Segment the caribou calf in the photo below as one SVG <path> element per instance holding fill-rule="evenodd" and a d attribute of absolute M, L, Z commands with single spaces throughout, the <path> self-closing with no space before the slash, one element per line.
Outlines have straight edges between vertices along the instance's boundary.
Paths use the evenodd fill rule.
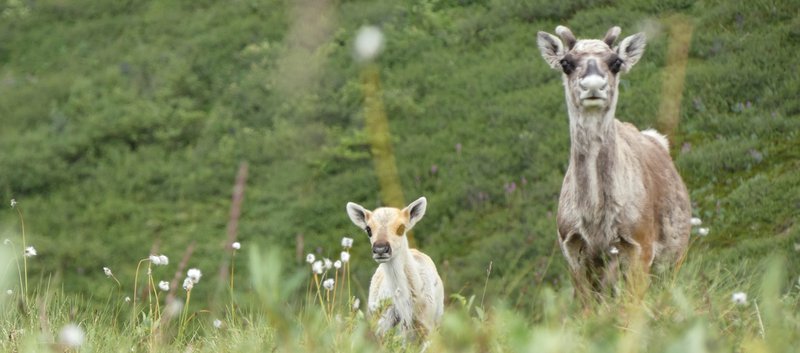
<path fill-rule="evenodd" d="M 369 291 L 368 312 L 372 315 L 380 315 L 377 330 L 378 335 L 382 336 L 390 329 L 397 326 L 406 339 L 425 337 L 440 323 L 443 314 L 444 302 L 443 285 L 434 263 L 428 256 L 418 250 L 409 248 L 406 234 L 425 214 L 427 202 L 426 197 L 421 197 L 402 209 L 384 207 L 369 211 L 360 205 L 351 202 L 346 205 L 347 212 L 352 222 L 367 233 L 372 247 L 372 257 L 379 265 L 372 278 Z"/>

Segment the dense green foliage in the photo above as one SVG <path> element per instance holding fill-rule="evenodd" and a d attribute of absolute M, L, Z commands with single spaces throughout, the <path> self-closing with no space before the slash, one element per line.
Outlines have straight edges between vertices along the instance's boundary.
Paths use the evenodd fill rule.
<path fill-rule="evenodd" d="M 407 202 L 423 194 L 430 200 L 426 217 L 415 229 L 416 244 L 436 260 L 448 292 L 468 296 L 482 292 L 487 268 L 492 263 L 492 283 L 486 294 L 543 321 L 541 286 L 561 292 L 569 288 L 565 267 L 555 248 L 555 209 L 570 145 L 560 76 L 545 65 L 536 47 L 535 32 L 566 23 L 578 36 L 599 37 L 613 24 L 621 25 L 624 36 L 645 29 L 649 37 L 645 56 L 622 81 L 617 116 L 642 128 L 656 127 L 669 39 L 666 18 L 679 13 L 694 24 L 678 128 L 671 136 L 673 157 L 691 193 L 695 213 L 711 230 L 707 237 L 693 239 L 689 261 L 700 278 L 758 278 L 765 258 L 783 255 L 788 259 L 780 293 L 789 291 L 800 267 L 792 245 L 800 241 L 800 99 L 800 63 L 800 6 L 789 0 L 725 1 L 721 0 L 521 1 L 482 0 L 342 1 L 323 6 L 289 1 L 113 1 L 9 0 L 0 3 L 0 200 L 16 199 L 24 215 L 27 239 L 40 253 L 28 263 L 31 280 L 102 301 L 115 286 L 100 269 L 109 265 L 130 291 L 136 262 L 156 248 L 176 262 L 192 240 L 198 244 L 191 262 L 212 277 L 221 262 L 233 182 L 241 160 L 250 166 L 238 236 L 244 245 L 276 249 L 301 268 L 294 242 L 302 234 L 306 251 L 335 258 L 341 236 L 355 237 L 353 271 L 362 298 L 372 269 L 366 237 L 349 222 L 343 207 L 348 200 L 376 208 L 380 194 L 364 128 L 361 65 L 352 59 L 352 37 L 363 24 L 378 24 L 386 35 L 386 49 L 377 61 L 397 162 Z M 19 219 L 14 209 L 0 214 L 0 238 L 20 239 Z M 245 257 L 239 257 L 241 295 L 253 292 Z M 724 286 L 712 292 L 725 302 L 733 288 Z M 694 278 L 692 290 L 706 284 Z M 157 273 L 171 278 L 172 268 Z"/>

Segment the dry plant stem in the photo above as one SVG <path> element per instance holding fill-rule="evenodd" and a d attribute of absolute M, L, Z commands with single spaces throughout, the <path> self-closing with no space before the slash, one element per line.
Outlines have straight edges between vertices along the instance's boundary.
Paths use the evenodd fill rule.
<path fill-rule="evenodd" d="M 314 278 L 316 286 L 317 294 L 322 310 L 326 317 L 327 320 L 329 318 L 328 317 L 324 302 L 322 298 L 321 293 L 320 283 L 318 275 L 314 272 Z"/>
<path fill-rule="evenodd" d="M 350 280 L 350 263 L 349 261 L 345 263 L 346 274 L 347 276 L 348 297 L 348 303 L 352 300 L 352 296 Z M 349 248 L 346 252 L 349 254 Z"/>
<path fill-rule="evenodd" d="M 183 335 L 187 321 L 187 315 L 190 302 L 191 293 L 191 289 L 190 289 L 185 292 L 187 292 L 186 299 L 186 303 L 184 304 L 183 311 L 181 315 L 181 321 L 179 329 L 178 337 L 178 341 L 183 339 Z"/>
<path fill-rule="evenodd" d="M 339 271 L 337 268 L 335 271 L 335 275 L 333 293 L 333 297 L 331 302 L 329 305 L 331 309 L 330 311 L 332 316 L 333 314 L 333 308 L 336 307 L 332 304 L 336 303 L 336 294 L 339 283 L 338 275 Z"/>
<path fill-rule="evenodd" d="M 236 250 L 234 249 L 232 253 L 231 259 L 230 282 L 230 298 L 231 302 L 230 305 L 231 325 L 235 325 L 235 316 L 234 293 L 234 281 L 235 261 Z"/>
<path fill-rule="evenodd" d="M 766 339 L 765 334 L 765 330 L 764 326 L 757 303 L 755 300 L 753 302 L 755 307 L 759 325 L 759 332 L 763 341 Z"/>
<path fill-rule="evenodd" d="M 194 239 L 186 249 L 173 278 L 170 284 L 170 290 L 166 298 L 165 303 L 171 303 L 174 299 L 175 295 L 175 291 L 180 287 L 179 282 L 183 275 L 189 261 L 193 253 L 195 247 L 195 243 Z"/>
<path fill-rule="evenodd" d="M 20 221 L 21 226 L 22 240 L 22 248 L 24 252 L 27 247 L 25 229 L 24 223 L 24 219 L 20 209 L 16 208 Z M 24 297 L 27 298 L 28 291 L 27 268 L 27 256 L 23 255 L 24 281 Z"/>
<path fill-rule="evenodd" d="M 248 162 L 241 162 L 238 170 L 236 179 L 233 190 L 229 218 L 227 229 L 227 234 L 226 249 L 232 249 L 231 245 L 236 241 L 238 230 L 238 223 L 241 213 L 241 206 L 243 201 L 248 173 Z M 228 276 L 227 261 L 222 260 L 220 267 L 219 275 L 222 283 L 228 282 L 226 276 Z"/>
<path fill-rule="evenodd" d="M 141 264 L 145 261 L 149 261 L 149 257 L 144 259 L 140 260 L 137 266 L 135 274 L 134 286 L 132 302 L 131 317 L 131 322 L 132 326 L 135 322 L 136 314 L 136 303 L 137 291 L 138 277 Z"/>
<path fill-rule="evenodd" d="M 490 263 L 487 270 L 487 274 L 484 286 L 480 305 L 482 309 L 484 306 L 484 301 L 489 279 L 492 269 L 493 261 L 490 261 Z"/>

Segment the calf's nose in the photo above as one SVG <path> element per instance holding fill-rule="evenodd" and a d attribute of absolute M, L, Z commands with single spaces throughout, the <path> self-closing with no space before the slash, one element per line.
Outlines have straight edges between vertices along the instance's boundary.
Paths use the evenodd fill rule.
<path fill-rule="evenodd" d="M 388 243 L 389 242 L 383 242 L 379 243 L 375 243 L 372 247 L 372 250 L 373 254 L 377 255 L 381 255 L 390 254 L 391 252 L 391 248 Z"/>

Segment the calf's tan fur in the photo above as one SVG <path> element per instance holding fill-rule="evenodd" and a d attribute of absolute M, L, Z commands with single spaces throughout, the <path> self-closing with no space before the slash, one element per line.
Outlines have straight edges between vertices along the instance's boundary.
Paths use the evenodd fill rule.
<path fill-rule="evenodd" d="M 352 222 L 368 233 L 372 247 L 373 259 L 379 263 L 370 283 L 368 306 L 368 312 L 372 315 L 379 315 L 377 330 L 378 335 L 383 336 L 390 328 L 397 327 L 406 338 L 423 338 L 436 328 L 441 321 L 444 305 L 443 285 L 433 261 L 425 254 L 415 249 L 409 249 L 406 233 L 424 216 L 428 200 L 422 197 L 402 209 L 383 207 L 370 211 L 359 205 L 351 202 L 346 205 L 347 212 Z"/>

